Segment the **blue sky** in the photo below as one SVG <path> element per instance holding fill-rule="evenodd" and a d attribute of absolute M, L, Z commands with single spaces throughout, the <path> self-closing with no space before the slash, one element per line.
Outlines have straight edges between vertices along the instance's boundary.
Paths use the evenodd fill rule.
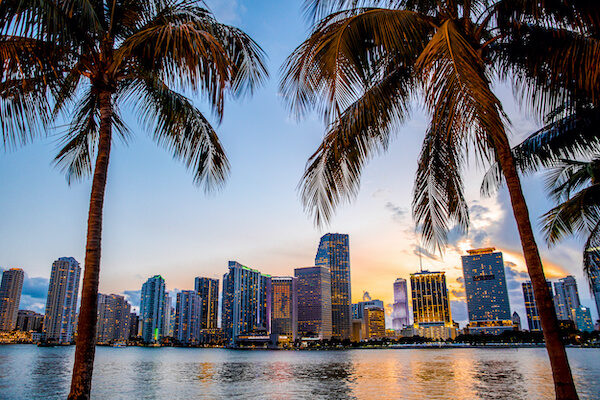
<path fill-rule="evenodd" d="M 192 289 L 195 276 L 222 277 L 231 259 L 273 275 L 291 275 L 295 267 L 313 265 L 320 236 L 330 231 L 350 234 L 353 301 L 361 301 L 364 291 L 388 304 L 392 301 L 392 283 L 398 277 L 406 278 L 420 267 L 410 209 L 416 162 L 428 120 L 416 102 L 412 119 L 404 125 L 387 153 L 372 160 L 364 171 L 360 194 L 354 203 L 342 206 L 329 226 L 320 231 L 302 210 L 296 189 L 306 161 L 319 145 L 325 126 L 314 114 L 297 123 L 282 103 L 278 92 L 279 68 L 285 59 L 309 32 L 301 13 L 301 1 L 221 1 L 207 2 L 220 21 L 238 26 L 252 36 L 266 51 L 271 79 L 250 98 L 226 104 L 224 120 L 216 129 L 231 162 L 231 175 L 223 191 L 207 196 L 192 184 L 192 175 L 138 128 L 133 117 L 128 121 L 135 135 L 127 147 L 118 141 L 113 147 L 105 205 L 100 291 L 106 293 L 134 293 L 150 275 L 162 274 L 170 290 Z M 52 262 L 62 256 L 73 256 L 83 264 L 90 180 L 69 186 L 60 172 L 51 166 L 60 130 L 27 146 L 0 154 L 0 268 L 22 267 L 29 276 L 21 307 L 40 308 L 46 300 L 40 288 L 49 277 Z M 454 236 L 443 257 L 425 255 L 422 260 L 424 269 L 446 271 L 453 296 L 453 311 L 456 320 L 465 321 L 466 311 L 460 279 L 462 273 L 460 258 L 469 247 L 493 246 L 504 253 L 511 292 L 511 306 L 525 318 L 520 282 L 527 278 L 506 190 L 489 199 L 480 198 L 479 187 L 484 170 L 473 165 L 466 173 L 467 199 L 471 207 L 472 225 L 467 236 Z M 553 279 L 572 274 L 576 276 L 584 305 L 593 306 L 581 269 L 582 242 L 570 239 L 549 250 L 539 241 L 548 276 Z M 497 91 L 512 121 L 512 143 L 516 143 L 536 128 L 536 124 L 515 106 L 510 90 L 500 84 Z M 543 193 L 541 176 L 524 179 L 524 188 L 534 222 L 551 207 Z M 194 102 L 205 111 L 199 99 Z"/>

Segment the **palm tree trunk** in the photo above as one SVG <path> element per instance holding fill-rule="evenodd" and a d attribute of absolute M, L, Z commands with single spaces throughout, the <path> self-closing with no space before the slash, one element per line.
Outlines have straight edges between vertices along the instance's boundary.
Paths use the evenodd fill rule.
<path fill-rule="evenodd" d="M 553 301 L 545 277 L 537 245 L 535 241 L 527 207 L 508 141 L 505 136 L 495 147 L 498 155 L 498 159 L 507 183 L 514 215 L 516 220 L 526 264 L 533 288 L 535 300 L 540 317 L 543 333 L 552 370 L 555 387 L 556 399 L 578 399 L 578 397 L 572 376 L 565 349 L 561 336 Z"/>
<path fill-rule="evenodd" d="M 75 358 L 69 399 L 90 399 L 92 375 L 95 352 L 99 275 L 100 271 L 102 219 L 104 198 L 111 145 L 112 127 L 111 123 L 112 117 L 111 91 L 102 91 L 99 95 L 100 109 L 101 113 L 98 151 L 93 178 L 88 218 L 86 252 L 81 306 L 79 316 Z"/>

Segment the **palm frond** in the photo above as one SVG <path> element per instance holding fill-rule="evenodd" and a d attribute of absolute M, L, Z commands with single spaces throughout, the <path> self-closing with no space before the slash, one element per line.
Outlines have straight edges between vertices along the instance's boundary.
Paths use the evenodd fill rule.
<path fill-rule="evenodd" d="M 464 163 L 463 153 L 456 148 L 462 144 L 455 142 L 455 138 L 447 135 L 447 128 L 438 123 L 429 127 L 424 141 L 419 159 L 413 192 L 413 218 L 421 229 L 421 241 L 430 250 L 438 250 L 441 254 L 447 244 L 448 233 L 451 228 L 456 227 L 463 232 L 467 231 L 469 224 L 468 206 L 464 198 L 464 186 L 462 180 L 462 167 Z"/>
<path fill-rule="evenodd" d="M 187 98 L 169 89 L 163 82 L 149 74 L 145 80 L 138 82 L 129 95 L 131 99 L 138 98 L 136 104 L 140 119 L 147 128 L 154 130 L 153 139 L 160 145 L 172 153 L 173 157 L 183 162 L 186 167 L 194 173 L 194 184 L 204 187 L 206 192 L 218 189 L 224 184 L 229 172 L 229 164 L 224 150 L 215 131 L 200 111 L 193 106 Z"/>
<path fill-rule="evenodd" d="M 600 221 L 600 185 L 593 185 L 578 192 L 574 196 L 552 209 L 542 216 L 542 228 L 546 240 L 549 245 L 553 245 L 567 236 L 587 236 Z"/>
<path fill-rule="evenodd" d="M 426 44 L 431 27 L 426 19 L 414 12 L 398 10 L 378 9 L 358 9 L 350 11 L 334 13 L 319 23 L 310 37 L 291 54 L 282 67 L 283 71 L 280 88 L 289 107 L 298 117 L 315 108 L 327 124 L 333 122 L 343 111 L 357 100 L 376 77 L 373 76 L 372 66 L 382 59 L 394 58 L 400 68 L 410 68 Z"/>
<path fill-rule="evenodd" d="M 589 284 L 591 291 L 597 291 L 600 286 L 600 220 L 590 233 L 584 247 L 583 270 Z"/>
<path fill-rule="evenodd" d="M 408 115 L 410 96 L 416 85 L 410 72 L 401 68 L 397 68 L 375 84 L 358 100 L 344 111 L 340 118 L 332 124 L 317 151 L 309 159 L 299 186 L 299 190 L 305 211 L 312 215 L 317 226 L 322 226 L 330 221 L 338 206 L 345 201 L 353 199 L 359 191 L 362 168 L 374 154 L 386 150 L 391 136 Z"/>

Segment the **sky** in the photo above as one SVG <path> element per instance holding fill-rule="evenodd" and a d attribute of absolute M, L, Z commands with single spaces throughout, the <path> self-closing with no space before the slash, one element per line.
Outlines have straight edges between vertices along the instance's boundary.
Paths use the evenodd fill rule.
<path fill-rule="evenodd" d="M 239 27 L 251 36 L 267 53 L 270 78 L 252 97 L 226 103 L 224 117 L 220 126 L 211 118 L 231 163 L 231 174 L 223 190 L 209 196 L 193 185 L 193 176 L 137 126 L 133 114 L 127 121 L 135 134 L 127 145 L 116 140 L 111 156 L 104 212 L 100 292 L 126 294 L 135 305 L 142 285 L 152 275 L 161 274 L 171 292 L 192 289 L 196 275 L 222 279 L 230 259 L 275 276 L 293 275 L 294 268 L 313 265 L 320 236 L 331 231 L 350 235 L 352 298 L 354 303 L 367 296 L 393 303 L 392 284 L 397 277 L 409 279 L 410 273 L 420 270 L 445 271 L 451 295 L 453 318 L 464 326 L 468 318 L 462 282 L 461 256 L 470 248 L 493 247 L 503 252 L 512 311 L 517 311 L 526 326 L 521 283 L 528 278 L 506 189 L 491 198 L 482 198 L 478 191 L 486 168 L 472 164 L 465 170 L 466 198 L 470 206 L 471 226 L 467 235 L 453 234 L 443 255 L 424 252 L 420 255 L 411 212 L 412 191 L 418 156 L 428 120 L 419 102 L 415 101 L 412 117 L 398 132 L 387 153 L 372 159 L 364 170 L 359 194 L 354 201 L 341 207 L 329 225 L 318 229 L 303 209 L 297 189 L 307 159 L 319 146 L 326 127 L 315 113 L 297 122 L 283 103 L 278 88 L 280 68 L 286 57 L 308 36 L 309 27 L 302 15 L 302 1 L 263 1 L 223 0 L 206 2 L 219 21 Z M 62 129 L 57 129 L 33 143 L 17 149 L 0 152 L 0 269 L 22 268 L 27 276 L 20 307 L 43 312 L 52 262 L 61 257 L 74 256 L 83 266 L 87 215 L 91 180 L 69 185 L 62 173 L 52 165 Z M 523 186 L 548 279 L 555 280 L 570 274 L 576 276 L 583 305 L 591 307 L 594 320 L 598 317 L 581 269 L 583 239 L 569 239 L 548 250 L 539 231 L 539 217 L 552 207 L 543 190 L 542 174 L 523 178 Z M 494 87 L 512 122 L 510 142 L 516 145 L 539 125 L 518 107 L 508 86 L 499 83 Z M 210 113 L 198 97 L 192 101 L 210 118 Z"/>

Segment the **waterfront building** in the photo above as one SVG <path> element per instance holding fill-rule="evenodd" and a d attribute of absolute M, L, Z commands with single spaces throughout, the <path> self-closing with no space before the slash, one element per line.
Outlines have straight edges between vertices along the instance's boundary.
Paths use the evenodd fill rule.
<path fill-rule="evenodd" d="M 331 274 L 328 268 L 320 266 L 313 267 L 295 268 L 295 276 L 297 280 L 298 324 L 298 334 L 304 336 L 314 335 L 325 340 L 332 338 L 331 284 Z"/>
<path fill-rule="evenodd" d="M 393 285 L 394 300 L 392 312 L 392 328 L 397 332 L 401 331 L 406 326 L 410 325 L 409 308 L 408 300 L 407 281 L 402 278 L 397 278 Z"/>
<path fill-rule="evenodd" d="M 555 293 L 555 308 L 557 316 L 559 320 L 570 320 L 575 322 L 575 310 L 581 306 L 577 285 L 575 278 L 569 275 L 570 276 L 565 277 L 554 283 Z"/>
<path fill-rule="evenodd" d="M 506 284 L 503 258 L 501 252 L 494 252 L 495 248 L 470 249 L 467 256 L 462 256 L 462 263 L 469 320 L 468 329 L 471 334 L 498 334 L 508 330 L 512 330 L 512 323 L 510 306 Z"/>
<path fill-rule="evenodd" d="M 385 325 L 385 312 L 383 308 L 373 306 L 369 306 L 364 309 L 364 321 L 365 339 L 380 339 L 384 338 L 386 334 Z"/>
<path fill-rule="evenodd" d="M 140 332 L 141 332 L 139 328 L 140 320 L 139 316 L 136 313 L 132 312 L 129 317 L 130 324 L 129 327 L 129 337 L 135 338 L 136 337 L 140 336 Z"/>
<path fill-rule="evenodd" d="M 200 341 L 200 335 L 202 316 L 202 299 L 197 291 L 180 291 L 177 295 L 174 330 L 174 336 L 181 344 L 198 344 Z"/>
<path fill-rule="evenodd" d="M 600 268 L 598 268 L 598 262 L 594 267 L 590 268 L 589 274 L 591 287 L 591 292 L 595 301 L 596 309 L 600 321 Z"/>
<path fill-rule="evenodd" d="M 331 276 L 331 296 L 332 330 L 332 337 L 339 340 L 350 339 L 351 335 L 351 323 L 352 319 L 351 298 L 351 283 L 350 268 L 349 245 L 349 238 L 348 234 L 329 233 L 321 237 L 317 253 L 315 259 L 315 265 L 325 267 L 329 269 Z"/>
<path fill-rule="evenodd" d="M 363 319 L 364 317 L 365 309 L 370 308 L 379 308 L 384 309 L 384 305 L 383 301 L 379 300 L 367 300 L 369 301 L 364 301 L 352 304 L 352 313 L 353 319 Z"/>
<path fill-rule="evenodd" d="M 521 319 L 518 313 L 515 311 L 514 313 L 513 311 L 512 317 L 513 329 L 517 331 L 521 331 Z"/>
<path fill-rule="evenodd" d="M 541 320 L 538 312 L 533 290 L 532 281 L 526 281 L 522 283 L 522 287 L 528 325 L 531 332 L 538 331 L 542 331 Z M 546 280 L 551 297 L 554 297 L 553 294 L 551 281 Z"/>
<path fill-rule="evenodd" d="M 19 307 L 24 277 L 24 273 L 22 269 L 18 268 L 12 268 L 3 272 L 0 287 L 0 331 L 12 331 L 16 328 L 18 311 Z"/>
<path fill-rule="evenodd" d="M 165 335 L 165 313 L 167 305 L 166 302 L 167 295 L 165 291 L 165 282 L 161 275 L 155 275 L 147 280 L 142 286 L 140 304 L 140 312 L 141 336 L 143 341 L 147 343 L 159 343 Z"/>
<path fill-rule="evenodd" d="M 421 271 L 410 275 L 411 287 L 411 294 L 413 305 L 413 331 L 415 335 L 426 337 L 436 340 L 444 340 L 456 337 L 457 331 L 452 320 L 448 291 L 444 272 L 437 272 Z"/>
<path fill-rule="evenodd" d="M 351 341 L 357 343 L 363 340 L 364 340 L 364 336 L 365 334 L 363 331 L 364 320 L 362 319 L 353 319 L 352 324 L 352 336 Z"/>
<path fill-rule="evenodd" d="M 271 297 L 271 276 L 259 272 L 234 261 L 229 261 L 229 272 L 224 275 L 223 280 L 222 323 L 222 327 L 230 345 L 234 345 L 237 338 L 240 334 L 259 329 L 270 332 Z"/>
<path fill-rule="evenodd" d="M 97 342 L 102 344 L 109 343 L 116 341 L 125 341 L 129 339 L 130 321 L 131 305 L 127 302 L 123 296 L 115 294 L 108 295 L 98 293 L 98 309 L 97 332 Z"/>
<path fill-rule="evenodd" d="M 30 310 L 18 310 L 17 319 L 16 329 L 20 331 L 26 332 L 33 331 L 37 332 L 41 332 L 42 330 L 44 315 Z"/>
<path fill-rule="evenodd" d="M 72 341 L 76 325 L 76 311 L 81 271 L 80 264 L 73 257 L 62 257 L 55 261 L 52 266 L 44 318 L 43 327 L 44 338 L 47 340 L 53 340 L 59 343 L 69 343 Z"/>
<path fill-rule="evenodd" d="M 577 330 L 584 332 L 590 332 L 594 331 L 594 326 L 593 321 L 591 315 L 591 310 L 586 307 L 581 306 L 574 310 L 575 322 L 574 320 Z"/>
<path fill-rule="evenodd" d="M 297 283 L 298 279 L 295 277 L 271 277 L 271 283 L 272 287 L 271 291 L 272 295 L 271 300 L 271 333 L 281 336 L 286 336 L 288 340 L 295 341 L 297 337 L 298 327 L 298 298 Z"/>
<path fill-rule="evenodd" d="M 195 277 L 195 290 L 202 299 L 201 329 L 213 329 L 217 328 L 218 308 L 219 284 L 219 280 L 205 277 Z"/>
<path fill-rule="evenodd" d="M 165 292 L 165 305 L 163 314 L 164 318 L 163 337 L 174 337 L 175 312 L 175 308 L 172 305 L 172 298 L 169 294 L 169 292 Z"/>

